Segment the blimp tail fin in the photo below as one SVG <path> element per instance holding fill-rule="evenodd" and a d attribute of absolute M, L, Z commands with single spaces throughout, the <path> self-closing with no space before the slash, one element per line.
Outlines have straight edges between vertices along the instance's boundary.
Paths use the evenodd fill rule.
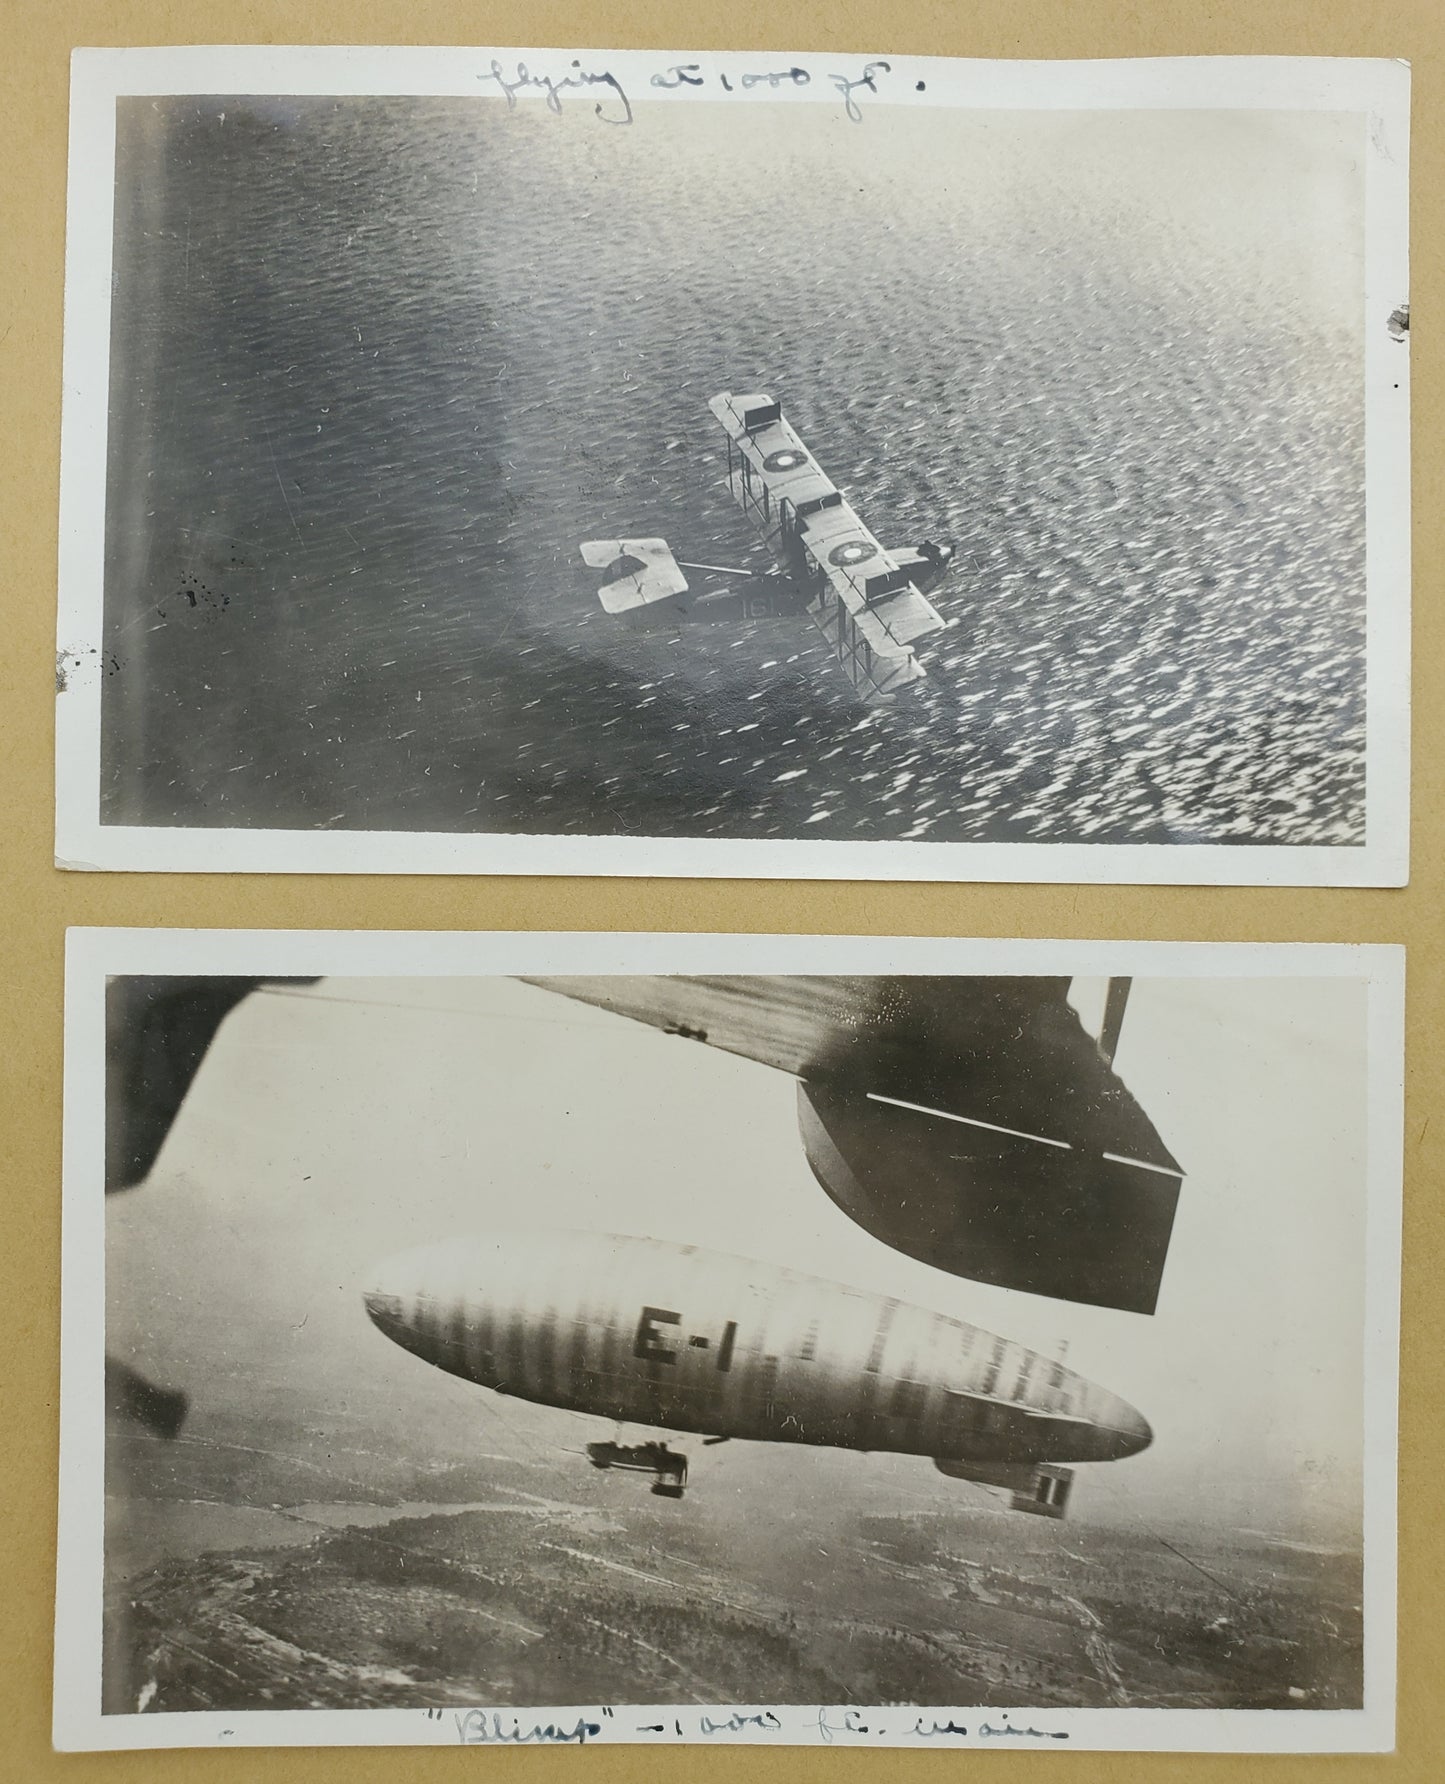
<path fill-rule="evenodd" d="M 1048 1464 L 994 1464 L 934 1458 L 934 1466 L 947 1477 L 1005 1489 L 1010 1492 L 1010 1510 L 1057 1519 L 1065 1517 L 1075 1471 L 1067 1466 Z"/>

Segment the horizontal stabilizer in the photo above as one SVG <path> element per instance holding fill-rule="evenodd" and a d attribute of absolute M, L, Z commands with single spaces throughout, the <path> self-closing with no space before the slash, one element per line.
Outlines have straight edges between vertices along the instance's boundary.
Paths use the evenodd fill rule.
<path fill-rule="evenodd" d="M 670 601 L 687 590 L 688 583 L 665 539 L 654 537 L 587 541 L 579 548 L 586 564 L 604 572 L 599 597 L 605 611 L 616 616 Z"/>

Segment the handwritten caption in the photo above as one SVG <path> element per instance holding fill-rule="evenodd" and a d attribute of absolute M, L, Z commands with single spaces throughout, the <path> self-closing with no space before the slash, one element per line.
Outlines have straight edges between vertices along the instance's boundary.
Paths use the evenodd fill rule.
<path fill-rule="evenodd" d="M 1014 1723 L 1005 1711 L 998 1719 L 970 1722 L 924 1714 L 822 1707 L 815 1710 L 782 1711 L 748 1709 L 700 1711 L 628 1727 L 611 1707 L 543 1722 L 513 1713 L 481 1709 L 447 1712 L 435 1708 L 424 1713 L 429 1720 L 439 1722 L 450 1713 L 459 1743 L 465 1745 L 583 1745 L 607 1733 L 612 1738 L 655 1737 L 707 1741 L 718 1737 L 772 1735 L 795 1740 L 817 1740 L 825 1745 L 865 1743 L 891 1739 L 902 1745 L 914 1740 L 963 1739 L 977 1741 L 1068 1741 L 1068 1731 Z"/>
<path fill-rule="evenodd" d="M 494 86 L 514 111 L 522 98 L 541 98 L 550 112 L 560 115 L 567 97 L 585 93 L 593 96 L 593 113 L 603 124 L 629 126 L 635 121 L 632 102 L 616 75 L 609 70 L 588 68 L 579 57 L 572 59 L 564 75 L 534 70 L 523 60 L 510 67 L 494 57 L 488 70 L 477 78 L 482 84 Z M 724 71 L 707 71 L 701 63 L 677 63 L 651 74 L 649 85 L 660 91 L 704 88 L 729 94 L 765 88 L 773 92 L 803 88 L 814 84 L 813 71 L 801 66 L 741 73 L 735 77 Z M 854 74 L 826 73 L 819 80 L 830 84 L 843 103 L 847 118 L 856 123 L 863 121 L 863 97 L 880 94 L 880 83 L 894 72 L 890 63 L 873 59 Z M 924 90 L 925 82 L 917 81 L 914 90 Z"/>

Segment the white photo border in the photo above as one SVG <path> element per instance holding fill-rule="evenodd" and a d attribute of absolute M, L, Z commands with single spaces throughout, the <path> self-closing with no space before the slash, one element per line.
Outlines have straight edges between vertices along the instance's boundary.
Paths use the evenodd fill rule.
<path fill-rule="evenodd" d="M 1405 62 L 1340 58 L 1212 57 L 1073 62 L 973 61 L 926 57 L 722 52 L 214 46 L 76 51 L 72 63 L 61 474 L 56 733 L 56 865 L 74 870 L 461 873 L 1002 882 L 1363 886 L 1407 883 L 1409 830 L 1409 337 L 1391 338 L 1388 319 L 1408 300 L 1408 195 L 1409 67 Z M 200 93 L 458 95 L 512 103 L 489 68 L 558 81 L 603 69 L 653 104 L 719 98 L 727 75 L 731 104 L 875 104 L 858 82 L 871 63 L 889 66 L 888 103 L 1045 111 L 1066 108 L 1333 110 L 1358 113 L 1365 179 L 1366 699 L 1365 840 L 1359 846 L 788 840 L 107 825 L 100 822 L 104 527 L 109 380 L 115 102 L 120 96 Z M 807 86 L 744 85 L 744 76 L 794 66 L 818 70 Z M 682 64 L 697 69 L 704 86 L 652 87 L 652 78 Z M 572 102 L 594 104 L 599 87 Z"/>
<path fill-rule="evenodd" d="M 1329 1753 L 1392 1751 L 1396 1710 L 1397 1472 L 1405 953 L 1396 945 L 1074 941 L 679 934 L 81 929 L 66 934 L 60 1466 L 53 1740 L 61 1751 L 227 1746 L 701 1744 L 1138 1751 Z M 109 976 L 132 974 L 425 977 L 580 974 L 909 973 L 1229 978 L 1349 977 L 1367 983 L 1367 1113 L 1364 1344 L 1364 1690 L 1361 1710 L 1011 1709 L 947 1706 L 878 1711 L 832 1706 L 554 1706 L 523 1709 L 389 1709 L 101 1714 L 104 1529 L 104 1213 L 105 983 Z"/>

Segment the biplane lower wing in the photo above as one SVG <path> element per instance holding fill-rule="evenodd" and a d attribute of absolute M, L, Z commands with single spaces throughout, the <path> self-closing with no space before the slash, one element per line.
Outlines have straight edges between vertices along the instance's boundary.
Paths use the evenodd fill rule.
<path fill-rule="evenodd" d="M 892 1247 L 957 1276 L 1063 1299 L 1150 1314 L 1155 1308 L 1183 1175 L 1154 1126 L 1067 1002 L 1069 979 L 1030 977 L 830 977 L 800 976 L 533 978 L 530 983 L 789 1073 L 799 1080 L 799 1123 L 805 1154 L 820 1185 L 853 1220 Z"/>

